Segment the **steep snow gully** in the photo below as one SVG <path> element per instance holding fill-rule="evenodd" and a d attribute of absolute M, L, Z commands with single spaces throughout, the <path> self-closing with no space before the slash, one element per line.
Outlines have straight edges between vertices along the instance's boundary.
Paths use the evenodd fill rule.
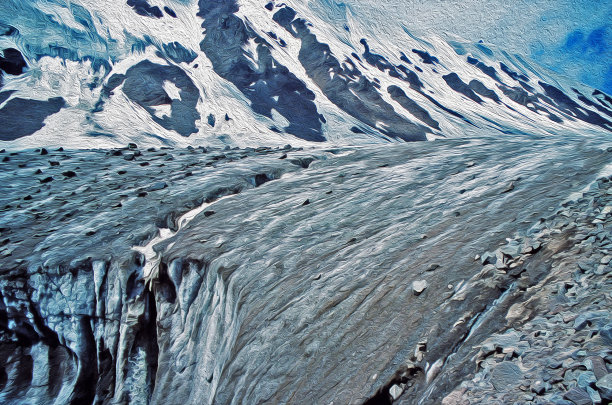
<path fill-rule="evenodd" d="M 4 152 L 2 189 L 0 278 L 1 400 L 6 403 L 169 403 L 173 404 L 260 403 L 439 403 L 466 393 L 458 385 L 468 386 L 478 371 L 481 379 L 470 392 L 486 392 L 487 383 L 499 384 L 474 362 L 479 348 L 494 334 L 521 328 L 551 306 L 535 305 L 550 276 L 563 285 L 576 283 L 557 275 L 556 256 L 568 243 L 564 232 L 584 233 L 577 224 L 550 231 L 564 215 L 570 193 L 585 192 L 578 201 L 589 201 L 604 238 L 609 238 L 610 194 L 584 191 L 610 162 L 610 142 L 567 134 L 561 138 L 541 137 L 483 138 L 397 145 L 324 149 L 138 149 L 134 146 L 108 151 L 40 151 Z M 597 341 L 585 340 L 585 354 L 606 357 Z M 566 388 L 559 381 L 541 395 L 542 402 Z M 495 391 L 502 403 L 523 390 Z"/>

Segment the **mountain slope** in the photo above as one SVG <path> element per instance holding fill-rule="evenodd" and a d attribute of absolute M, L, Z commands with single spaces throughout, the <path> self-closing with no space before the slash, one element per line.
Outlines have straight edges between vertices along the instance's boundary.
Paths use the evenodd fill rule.
<path fill-rule="evenodd" d="M 602 93 L 552 75 L 522 58 L 482 44 L 472 44 L 458 40 L 448 43 L 436 37 L 421 39 L 412 35 L 407 27 L 394 27 L 373 17 L 356 16 L 348 5 L 323 0 L 276 2 L 240 1 L 162 1 L 131 0 L 108 7 L 92 1 L 54 2 L 10 0 L 0 13 L 0 47 L 4 48 L 2 91 L 0 95 L 0 119 L 7 124 L 0 129 L 0 140 L 8 147 L 47 145 L 79 147 L 124 145 L 132 140 L 143 145 L 274 145 L 324 142 L 356 144 L 458 137 L 526 133 L 534 135 L 575 132 L 609 135 L 612 128 L 612 99 Z M 16 116 L 15 111 L 24 111 L 24 117 Z"/>

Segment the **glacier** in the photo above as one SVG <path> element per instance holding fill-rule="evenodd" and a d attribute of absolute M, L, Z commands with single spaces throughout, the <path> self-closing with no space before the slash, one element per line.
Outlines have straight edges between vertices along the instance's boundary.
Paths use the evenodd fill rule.
<path fill-rule="evenodd" d="M 245 0 L 4 0 L 0 17 L 0 403 L 13 404 L 424 404 L 606 403 L 612 400 L 612 317 L 610 301 L 612 260 L 612 97 L 539 65 L 513 47 L 424 31 L 425 19 L 364 11 L 378 8 L 369 2 Z"/>
<path fill-rule="evenodd" d="M 364 403 L 398 396 L 400 403 L 437 403 L 465 378 L 478 348 L 493 333 L 519 327 L 537 307 L 522 304 L 536 299 L 544 312 L 553 296 L 547 289 L 575 285 L 556 274 L 561 247 L 588 236 L 568 222 L 570 200 L 592 204 L 585 217 L 595 221 L 593 235 L 609 245 L 610 210 L 600 208 L 612 203 L 602 180 L 586 190 L 584 186 L 609 171 L 612 143 L 568 134 L 564 139 L 532 138 L 500 139 L 496 137 L 343 148 L 154 149 L 68 150 L 4 152 L 4 174 L 2 223 L 2 272 L 0 276 L 2 347 L 1 399 L 5 403 L 211 403 Z M 598 305 L 582 301 L 574 304 L 574 311 Z M 583 249 L 569 257 L 573 263 L 590 251 Z M 424 283 L 417 295 L 414 282 Z M 596 284 L 582 281 L 593 292 Z"/>

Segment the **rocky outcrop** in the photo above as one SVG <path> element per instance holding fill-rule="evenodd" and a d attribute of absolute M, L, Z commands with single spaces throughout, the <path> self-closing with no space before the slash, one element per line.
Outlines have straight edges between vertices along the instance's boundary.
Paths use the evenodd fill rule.
<path fill-rule="evenodd" d="M 320 114 L 314 101 L 316 95 L 292 72 L 272 57 L 270 44 L 256 33 L 247 23 L 234 14 L 240 9 L 236 0 L 223 0 L 215 2 L 199 0 L 199 16 L 204 19 L 203 27 L 206 31 L 204 38 L 200 44 L 200 48 L 211 61 L 213 69 L 218 75 L 234 84 L 251 102 L 251 108 L 254 112 L 271 118 L 274 109 L 290 123 L 283 130 L 305 140 L 320 142 L 325 140 L 322 128 L 325 118 Z M 254 53 L 243 49 L 250 43 L 255 43 Z"/>
<path fill-rule="evenodd" d="M 580 198 L 564 203 L 554 215 L 544 218 L 531 229 L 529 238 L 514 239 L 497 251 L 491 264 L 484 265 L 501 274 L 511 275 L 516 280 L 478 326 L 498 323 L 498 331 L 488 337 L 483 335 L 479 344 L 472 338 L 464 357 L 468 365 L 463 376 L 453 374 L 453 360 L 438 378 L 443 379 L 446 373 L 461 380 L 461 385 L 447 377 L 457 387 L 441 401 L 445 405 L 486 403 L 495 404 L 517 403 L 554 404 L 574 403 L 597 404 L 606 402 L 606 382 L 612 369 L 609 332 L 612 315 L 609 310 L 612 237 L 612 177 L 599 178 Z"/>

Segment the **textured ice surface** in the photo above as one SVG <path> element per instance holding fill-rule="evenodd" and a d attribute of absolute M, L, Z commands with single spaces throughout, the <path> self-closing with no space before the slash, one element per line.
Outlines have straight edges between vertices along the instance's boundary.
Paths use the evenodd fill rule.
<path fill-rule="evenodd" d="M 512 285 L 513 277 L 487 271 L 473 256 L 503 245 L 506 239 L 525 234 L 543 217 L 548 217 L 570 193 L 582 190 L 610 161 L 609 142 L 567 134 L 562 137 L 497 137 L 332 149 L 230 150 L 170 149 L 166 150 L 64 151 L 3 153 L 2 176 L 0 283 L 5 367 L 10 382 L 0 394 L 2 400 L 27 397 L 35 403 L 102 400 L 136 400 L 150 397 L 153 404 L 252 403 L 362 403 L 395 380 L 397 373 L 416 372 L 408 401 L 430 403 L 440 400 L 458 382 L 453 375 L 470 359 L 452 354 L 468 335 L 472 346 L 499 329 L 504 317 L 478 322 L 481 313 Z M 159 243 L 151 247 L 156 254 L 140 254 L 132 248 L 145 245 L 159 233 Z M 179 230 L 178 218 L 199 207 L 204 208 Z M 412 282 L 425 280 L 428 287 L 416 296 Z M 510 303 L 525 299 L 515 290 Z M 416 352 L 419 363 L 408 368 Z"/>

